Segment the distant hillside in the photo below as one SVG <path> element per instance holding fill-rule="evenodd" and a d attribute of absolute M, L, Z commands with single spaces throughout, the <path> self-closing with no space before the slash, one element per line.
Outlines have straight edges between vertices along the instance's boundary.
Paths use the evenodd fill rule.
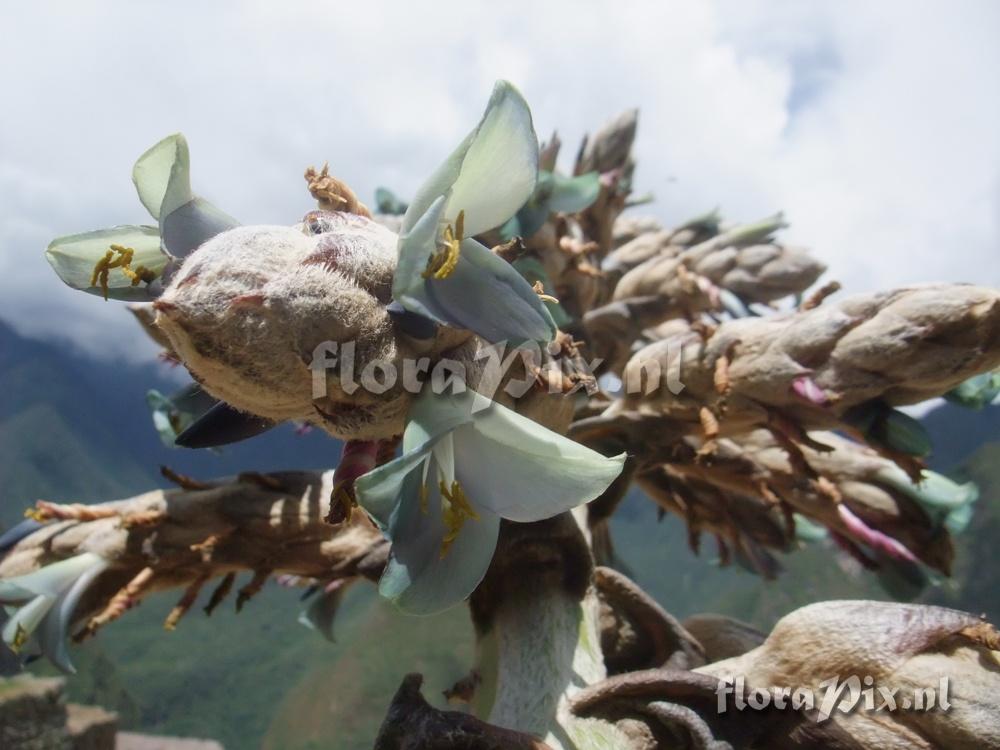
<path fill-rule="evenodd" d="M 928 591 L 923 600 L 929 603 L 962 609 L 979 614 L 984 614 L 995 624 L 1000 623 L 1000 561 L 996 553 L 1000 532 L 1000 442 L 992 442 L 982 446 L 956 470 L 955 477 L 976 482 L 980 490 L 980 498 L 969 529 L 958 539 L 954 578 L 941 587 Z"/>
<path fill-rule="evenodd" d="M 197 477 L 224 476 L 246 470 L 313 469 L 334 466 L 339 458 L 339 443 L 317 431 L 301 437 L 286 425 L 251 441 L 231 446 L 219 453 L 165 448 L 153 429 L 144 396 L 150 387 L 169 393 L 178 389 L 182 381 L 163 363 L 141 365 L 93 360 L 64 347 L 20 337 L 7 325 L 0 321 L 0 480 L 0 523 L 7 524 L 20 518 L 24 508 L 39 497 L 52 500 L 98 501 L 117 498 L 166 484 L 158 472 L 160 464 Z M 136 337 L 145 335 L 136 327 Z"/>
<path fill-rule="evenodd" d="M 950 470 L 965 461 L 980 448 L 988 443 L 1000 441 L 1000 405 L 995 405 L 976 411 L 945 402 L 940 406 L 930 411 L 923 417 L 922 421 L 933 440 L 933 450 L 928 463 L 937 470 Z"/>
<path fill-rule="evenodd" d="M 126 726 L 151 732 L 219 739 L 229 749 L 266 747 L 270 750 L 308 750 L 332 745 L 345 750 L 368 748 L 395 688 L 406 672 L 417 670 L 427 674 L 426 696 L 441 703 L 440 692 L 465 673 L 472 656 L 472 633 L 462 607 L 435 618 L 404 618 L 377 600 L 372 586 L 351 590 L 337 624 L 338 642 L 332 645 L 297 624 L 298 594 L 271 584 L 238 615 L 226 608 L 208 619 L 195 609 L 174 633 L 164 633 L 161 624 L 176 597 L 155 596 L 73 653 L 80 673 L 69 681 L 71 698 L 120 710 Z M 143 396 L 149 387 L 170 391 L 177 387 L 166 365 L 95 361 L 51 344 L 21 338 L 0 321 L 0 523 L 14 522 L 34 499 L 93 501 L 121 497 L 166 484 L 157 471 L 161 463 L 200 478 L 247 471 L 334 466 L 340 445 L 318 432 L 300 437 L 287 427 L 216 453 L 165 449 L 152 429 Z M 740 616 L 765 629 L 794 607 L 824 598 L 888 598 L 871 575 L 846 575 L 831 551 L 817 545 L 784 558 L 785 574 L 772 585 L 736 567 L 719 569 L 710 539 L 698 558 L 689 551 L 682 522 L 671 515 L 657 523 L 655 506 L 635 492 L 611 525 L 617 549 L 637 580 L 669 610 L 680 617 L 704 610 Z M 1000 428 L 997 407 L 977 413 L 946 405 L 929 413 L 924 421 L 935 440 L 934 466 L 945 469 L 970 457 L 960 472 L 980 483 L 983 492 L 971 530 L 960 540 L 955 581 L 925 594 L 923 600 L 987 613 L 1000 621 L 1000 604 L 996 600 L 1000 566 L 993 551 L 1000 534 L 1000 441 Z"/>

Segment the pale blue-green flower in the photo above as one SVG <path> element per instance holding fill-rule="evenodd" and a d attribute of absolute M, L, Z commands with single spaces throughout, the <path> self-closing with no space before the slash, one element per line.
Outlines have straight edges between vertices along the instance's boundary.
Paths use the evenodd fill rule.
<path fill-rule="evenodd" d="M 975 376 L 965 381 L 944 395 L 945 399 L 965 407 L 979 410 L 997 401 L 1000 394 L 1000 372 L 989 372 Z"/>
<path fill-rule="evenodd" d="M 890 465 L 879 471 L 878 476 L 879 481 L 891 486 L 917 502 L 934 522 L 942 525 L 952 534 L 961 533 L 969 524 L 975 504 L 979 497 L 979 490 L 975 482 L 958 483 L 941 474 L 928 470 L 922 470 L 920 482 L 913 482 L 907 473 L 895 465 Z"/>
<path fill-rule="evenodd" d="M 298 619 L 299 623 L 319 633 L 322 637 L 331 642 L 335 641 L 333 626 L 335 618 L 349 585 L 347 579 L 338 579 L 327 584 L 314 586 L 314 591 L 309 592 L 305 598 L 310 599 L 309 606 L 301 612 Z"/>
<path fill-rule="evenodd" d="M 601 191 L 600 175 L 595 171 L 572 177 L 568 177 L 554 171 L 540 170 L 535 190 L 527 202 L 500 229 L 501 239 L 508 240 L 516 236 L 531 237 L 541 228 L 552 213 L 577 213 L 589 207 L 596 199 Z"/>
<path fill-rule="evenodd" d="M 377 211 L 379 214 L 396 216 L 405 214 L 408 204 L 395 195 L 391 190 L 383 187 L 377 187 L 375 193 L 375 202 Z"/>
<path fill-rule="evenodd" d="M 199 384 L 191 384 L 171 396 L 167 396 L 154 389 L 147 391 L 146 400 L 154 426 L 164 446 L 172 448 L 177 447 L 176 438 L 219 402 L 207 394 Z"/>
<path fill-rule="evenodd" d="M 399 257 L 393 283 L 393 296 L 404 308 L 442 323 L 470 330 L 491 342 L 552 341 L 557 327 L 536 293 L 512 266 L 471 237 L 503 224 L 522 207 L 534 191 L 538 170 L 538 144 L 526 102 L 510 83 L 499 81 L 480 122 L 414 196 L 403 219 L 399 243 Z"/>
<path fill-rule="evenodd" d="M 501 518 L 527 523 L 551 517 L 598 497 L 620 473 L 626 456 L 607 458 L 469 390 L 459 394 L 424 393 L 415 401 L 403 438 L 402 456 L 360 477 L 355 484 L 357 499 L 392 542 L 392 552 L 379 586 L 381 594 L 405 611 L 427 614 L 443 610 L 469 596 L 483 578 L 495 551 Z"/>
<path fill-rule="evenodd" d="M 95 553 L 85 553 L 48 565 L 25 575 L 0 581 L 0 605 L 16 607 L 3 627 L 2 640 L 18 653 L 34 635 L 43 654 L 61 670 L 71 673 L 75 671 L 69 659 L 66 640 L 76 607 L 80 598 L 97 576 L 107 568 L 108 562 Z"/>
<path fill-rule="evenodd" d="M 829 534 L 828 529 L 824 526 L 812 521 L 802 514 L 793 513 L 795 539 L 801 542 L 810 543 L 819 541 L 827 538 Z"/>
<path fill-rule="evenodd" d="M 46 258 L 59 277 L 71 287 L 102 296 L 122 300 L 147 300 L 156 296 L 162 287 L 160 282 L 171 261 L 185 257 L 210 238 L 239 224 L 235 220 L 192 192 L 190 180 L 190 161 L 187 143 L 183 135 L 175 134 L 162 140 L 139 157 L 133 169 L 133 181 L 141 201 L 159 226 L 127 225 L 56 238 L 47 248 Z"/>

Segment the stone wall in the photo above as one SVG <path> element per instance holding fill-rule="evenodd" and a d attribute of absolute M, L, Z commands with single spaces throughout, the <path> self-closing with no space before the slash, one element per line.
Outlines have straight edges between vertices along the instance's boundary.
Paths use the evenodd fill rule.
<path fill-rule="evenodd" d="M 64 680 L 60 678 L 43 678 L 24 674 L 9 678 L 0 678 L 0 750 L 224 750 L 216 741 L 154 736 L 118 731 L 118 719 L 116 715 L 99 707 L 66 703 L 63 696 Z"/>

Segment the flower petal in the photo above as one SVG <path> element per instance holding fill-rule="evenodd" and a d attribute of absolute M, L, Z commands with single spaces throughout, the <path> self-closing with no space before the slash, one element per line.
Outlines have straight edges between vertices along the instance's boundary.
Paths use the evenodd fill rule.
<path fill-rule="evenodd" d="M 168 397 L 154 389 L 147 391 L 146 400 L 154 426 L 162 442 L 166 447 L 173 448 L 177 447 L 175 441 L 179 434 L 185 430 L 219 402 L 205 392 L 199 384 L 193 383 Z"/>
<path fill-rule="evenodd" d="M 944 394 L 944 398 L 965 407 L 979 410 L 992 403 L 1000 393 L 1000 371 L 981 374 L 970 378 Z"/>
<path fill-rule="evenodd" d="M 422 474 L 418 469 L 431 452 L 434 443 L 427 442 L 407 452 L 405 446 L 403 455 L 366 473 L 357 479 L 354 484 L 355 495 L 359 504 L 384 532 L 389 528 L 393 513 L 401 502 L 405 488 L 409 487 L 408 479 L 415 475 L 419 480 Z M 414 491 L 419 492 L 419 483 Z M 410 432 L 409 424 L 406 433 Z"/>
<path fill-rule="evenodd" d="M 474 236 L 500 225 L 513 215 L 530 197 L 536 184 L 538 168 L 538 139 L 533 127 L 530 109 L 520 93 L 508 81 L 498 81 L 483 117 L 467 150 L 458 179 L 453 183 L 447 216 L 452 219 L 462 209 L 466 213 L 466 235 Z"/>
<path fill-rule="evenodd" d="M 440 438 L 446 433 L 465 423 L 472 421 L 476 412 L 488 407 L 492 403 L 490 399 L 468 389 L 458 393 L 453 393 L 449 390 L 440 394 L 435 393 L 429 388 L 425 388 L 412 404 L 403 440 L 403 451 L 408 451 L 418 446 Z"/>
<path fill-rule="evenodd" d="M 207 201 L 199 197 L 195 197 L 170 212 L 161 215 L 160 224 L 160 233 L 163 245 L 170 254 L 178 258 L 186 257 L 205 242 L 223 232 L 239 226 L 239 222 Z"/>
<path fill-rule="evenodd" d="M 103 297 L 104 293 L 100 286 L 91 285 L 95 265 L 104 257 L 112 244 L 134 249 L 131 267 L 135 269 L 142 266 L 160 276 L 170 257 L 161 250 L 159 232 L 155 227 L 125 225 L 79 234 L 60 237 L 52 241 L 46 251 L 46 259 L 58 276 L 70 287 Z M 133 287 L 131 279 L 124 274 L 119 267 L 109 270 L 108 285 L 108 298 L 138 301 L 150 299 L 150 294 L 144 282 Z"/>
<path fill-rule="evenodd" d="M 184 257 L 209 239 L 224 231 L 239 225 L 237 221 L 192 192 L 190 177 L 190 158 L 186 139 L 179 133 L 163 139 L 140 156 L 133 168 L 133 178 L 140 200 L 154 218 L 159 219 L 159 230 L 164 248 L 177 258 Z"/>
<path fill-rule="evenodd" d="M 136 162 L 133 168 L 132 178 L 141 201 L 154 219 L 159 219 L 192 200 L 193 196 L 190 181 L 190 160 L 188 146 L 183 134 L 178 133 L 166 137 L 143 153 Z"/>
<path fill-rule="evenodd" d="M 626 454 L 609 458 L 558 434 L 494 402 L 489 408 L 479 413 L 474 421 L 457 429 L 454 438 L 458 479 L 475 508 L 486 508 L 501 517 L 520 522 L 531 522 L 551 517 L 598 497 L 622 471 Z"/>
<path fill-rule="evenodd" d="M 396 298 L 403 306 L 446 324 L 470 330 L 492 343 L 507 341 L 514 345 L 529 341 L 553 341 L 557 329 L 550 313 L 528 282 L 507 262 L 473 239 L 466 239 L 461 244 L 461 253 L 454 271 L 445 279 L 426 279 L 423 285 L 411 289 L 407 295 Z"/>
<path fill-rule="evenodd" d="M 251 438 L 272 429 L 280 423 L 239 410 L 224 402 L 218 401 L 199 416 L 187 427 L 174 438 L 174 446 L 197 449 L 206 448 L 215 448 Z"/>
<path fill-rule="evenodd" d="M 18 674 L 23 671 L 23 665 L 22 658 L 16 653 L 0 638 L 0 678 L 5 677 L 10 677 Z M 9 614 L 0 606 L 0 633 L 9 620 Z"/>
<path fill-rule="evenodd" d="M 538 163 L 538 141 L 532 123 L 530 111 L 522 96 L 508 81 L 498 81 L 482 118 L 477 126 L 417 192 L 403 220 L 403 234 L 413 227 L 437 198 L 451 191 L 446 217 L 453 221 L 461 210 L 465 211 L 466 235 L 472 236 L 500 225 L 516 213 L 532 194 L 537 177 Z"/>
<path fill-rule="evenodd" d="M 802 514 L 794 513 L 793 516 L 795 537 L 798 541 L 810 543 L 826 539 L 829 535 L 828 529 L 824 526 L 811 520 Z"/>
<path fill-rule="evenodd" d="M 437 240 L 447 197 L 443 195 L 434 200 L 425 212 L 419 216 L 412 226 L 401 232 L 398 248 L 398 260 L 393 279 L 393 297 L 406 309 L 429 317 L 433 317 L 414 296 L 422 290 L 427 281 L 423 276 L 431 257 L 436 250 Z"/>
<path fill-rule="evenodd" d="M 13 586 L 36 595 L 43 595 L 55 598 L 59 596 L 73 584 L 77 578 L 102 559 L 98 554 L 88 552 L 47 565 L 24 575 L 0 581 L 0 587 Z"/>
<path fill-rule="evenodd" d="M 72 623 L 75 611 L 81 597 L 97 577 L 106 570 L 109 564 L 102 558 L 97 558 L 87 570 L 77 578 L 70 588 L 59 597 L 42 623 L 38 633 L 39 644 L 43 655 L 49 659 L 56 667 L 68 674 L 74 674 L 76 671 L 68 655 L 67 640 L 68 631 Z"/>
<path fill-rule="evenodd" d="M 923 470 L 920 483 L 914 483 L 906 473 L 893 464 L 879 471 L 877 475 L 878 479 L 906 495 L 917 502 L 934 522 L 942 524 L 953 534 L 961 533 L 966 527 L 971 519 L 973 507 L 979 498 L 979 487 L 973 482 L 960 484 L 945 476 L 929 470 Z"/>
<path fill-rule="evenodd" d="M 558 173 L 552 173 L 552 192 L 548 202 L 550 212 L 576 213 L 583 210 L 590 206 L 598 197 L 600 190 L 600 175 L 595 171 L 572 177 L 567 177 Z"/>
<path fill-rule="evenodd" d="M 335 642 L 333 626 L 338 611 L 348 587 L 344 580 L 339 580 L 320 590 L 306 609 L 300 614 L 298 621 L 303 625 L 319 632 L 327 641 Z"/>
<path fill-rule="evenodd" d="M 23 539 L 47 524 L 33 519 L 24 519 L 0 534 L 0 558 L 8 552 Z"/>
<path fill-rule="evenodd" d="M 519 236 L 525 239 L 530 238 L 546 224 L 550 214 L 550 210 L 546 201 L 541 204 L 530 202 L 518 211 L 514 218 L 503 225 L 500 230 L 502 240 L 507 241 L 515 236 Z M 516 220 L 516 225 L 511 223 Z"/>
<path fill-rule="evenodd" d="M 21 587 L 9 580 L 0 580 L 0 605 L 7 605 L 20 606 L 28 602 L 38 594 Z"/>
<path fill-rule="evenodd" d="M 442 514 L 440 494 L 436 486 L 430 486 L 426 513 L 421 510 L 419 495 L 420 476 L 415 473 L 409 475 L 407 491 L 390 525 L 389 535 L 393 542 L 392 552 L 379 586 L 380 594 L 394 602 L 401 610 L 414 614 L 433 614 L 461 602 L 473 592 L 486 573 L 496 547 L 500 518 L 491 513 L 481 510 L 479 520 L 467 520 L 443 558 L 441 552 L 445 529 Z"/>
<path fill-rule="evenodd" d="M 4 626 L 2 633 L 3 640 L 16 654 L 20 651 L 26 638 L 31 636 L 43 619 L 49 612 L 55 601 L 54 597 L 39 595 L 15 611 Z"/>

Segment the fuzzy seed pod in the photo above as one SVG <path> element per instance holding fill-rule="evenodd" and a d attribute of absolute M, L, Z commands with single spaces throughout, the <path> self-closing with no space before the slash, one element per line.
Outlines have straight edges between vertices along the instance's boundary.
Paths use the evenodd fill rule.
<path fill-rule="evenodd" d="M 361 216 L 334 212 L 313 212 L 300 228 L 271 226 L 241 227 L 218 235 L 189 256 L 156 304 L 156 323 L 186 366 L 208 392 L 241 410 L 276 421 L 292 419 L 316 422 L 336 436 L 346 439 L 372 439 L 401 433 L 409 396 L 396 389 L 377 396 L 359 388 L 354 394 L 345 394 L 337 377 L 328 378 L 330 388 L 319 419 L 314 401 L 310 365 L 317 347 L 328 342 L 341 347 L 353 342 L 356 379 L 366 364 L 378 360 L 397 364 L 402 355 L 387 308 L 396 256 L 396 236 L 380 225 Z"/>

